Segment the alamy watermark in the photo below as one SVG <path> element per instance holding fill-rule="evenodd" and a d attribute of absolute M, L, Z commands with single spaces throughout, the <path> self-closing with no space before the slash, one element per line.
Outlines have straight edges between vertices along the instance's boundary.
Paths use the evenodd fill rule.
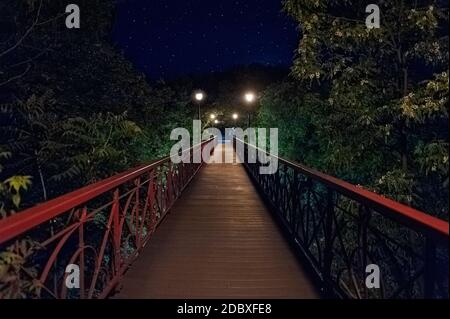
<path fill-rule="evenodd" d="M 241 128 L 225 128 L 225 139 L 230 140 L 236 139 L 236 157 L 232 148 L 225 148 L 225 157 L 211 157 L 211 154 L 217 143 L 209 143 L 202 149 L 196 146 L 191 150 L 192 147 L 198 145 L 203 141 L 213 138 L 216 142 L 223 139 L 222 131 L 216 128 L 208 128 L 201 132 L 201 121 L 193 120 L 192 136 L 192 140 L 190 131 L 185 128 L 177 128 L 172 131 L 170 137 L 171 140 L 179 140 L 173 146 L 170 153 L 171 160 L 176 164 L 183 163 L 200 163 L 203 161 L 217 163 L 229 163 L 231 164 L 244 162 L 253 164 L 257 163 L 261 164 L 260 170 L 260 174 L 275 174 L 278 170 L 278 128 L 247 128 L 245 131 Z M 243 142 L 246 138 L 249 145 L 246 157 L 245 146 Z"/>
<path fill-rule="evenodd" d="M 80 268 L 78 265 L 74 264 L 68 264 L 65 270 L 66 275 L 65 278 L 65 284 L 68 289 L 79 289 L 80 287 Z"/>
<path fill-rule="evenodd" d="M 369 289 L 379 289 L 380 287 L 380 269 L 378 265 L 375 264 L 371 264 L 366 266 L 366 273 L 368 274 L 365 281 L 366 287 Z"/>
<path fill-rule="evenodd" d="M 79 29 L 80 27 L 80 9 L 78 5 L 74 4 L 69 4 L 66 8 L 66 13 L 68 13 L 68 14 L 65 21 L 66 27 L 69 29 Z"/>
<path fill-rule="evenodd" d="M 66 27 L 69 29 L 80 29 L 80 7 L 76 4 L 68 4 L 65 11 L 68 14 L 65 21 Z M 365 22 L 368 29 L 376 29 L 380 28 L 380 9 L 378 5 L 374 4 L 369 4 L 366 8 L 365 12 L 369 14 L 366 18 Z"/>
<path fill-rule="evenodd" d="M 369 4 L 366 8 L 366 13 L 370 13 L 369 14 L 366 18 L 366 25 L 368 29 L 376 29 L 380 28 L 380 9 L 378 5 L 374 4 Z"/>

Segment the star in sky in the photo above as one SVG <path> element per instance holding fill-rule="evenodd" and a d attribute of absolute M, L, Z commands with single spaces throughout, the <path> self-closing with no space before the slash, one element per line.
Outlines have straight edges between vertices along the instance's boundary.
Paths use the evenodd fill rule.
<path fill-rule="evenodd" d="M 117 17 L 112 38 L 137 68 L 152 78 L 171 77 L 192 73 L 221 71 L 233 66 L 259 63 L 269 65 L 290 65 L 298 42 L 298 31 L 295 23 L 282 12 L 281 0 L 237 0 L 233 1 L 227 0 L 123 0 L 118 4 Z"/>

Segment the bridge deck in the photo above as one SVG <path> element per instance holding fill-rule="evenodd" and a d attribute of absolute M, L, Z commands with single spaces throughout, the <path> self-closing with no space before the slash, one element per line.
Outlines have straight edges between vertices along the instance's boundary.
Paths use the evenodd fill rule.
<path fill-rule="evenodd" d="M 135 263 L 125 276 L 118 298 L 252 298 L 316 298 L 317 294 L 256 191 L 242 165 L 224 164 L 207 164 L 186 190 Z M 221 146 L 215 150 L 216 156 L 221 156 Z"/>

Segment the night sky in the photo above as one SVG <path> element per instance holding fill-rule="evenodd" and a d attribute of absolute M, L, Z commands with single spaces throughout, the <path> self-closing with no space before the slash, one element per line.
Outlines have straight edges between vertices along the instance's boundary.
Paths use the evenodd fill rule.
<path fill-rule="evenodd" d="M 299 37 L 295 23 L 281 11 L 282 7 L 281 0 L 119 0 L 116 22 L 114 29 L 113 39 L 137 68 L 153 79 L 172 78 L 186 74 L 195 74 L 226 70 L 232 66 L 258 63 L 268 65 L 290 65 Z"/>

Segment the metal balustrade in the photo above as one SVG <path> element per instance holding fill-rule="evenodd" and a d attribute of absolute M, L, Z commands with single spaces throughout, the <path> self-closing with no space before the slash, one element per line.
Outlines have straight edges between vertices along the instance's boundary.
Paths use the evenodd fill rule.
<path fill-rule="evenodd" d="M 120 281 L 124 273 L 136 258 L 185 188 L 201 168 L 202 163 L 193 163 L 193 151 L 203 150 L 208 143 L 217 143 L 213 138 L 189 149 L 190 163 L 175 164 L 167 157 L 88 186 L 31 208 L 0 221 L 0 253 L 8 254 L 8 258 L 16 260 L 15 267 L 19 267 L 16 280 L 1 283 L 5 291 L 9 289 L 26 298 L 105 298 L 111 293 Z M 66 281 L 67 277 L 66 267 L 71 264 L 79 265 L 80 285 L 79 289 L 67 289 Z"/>
<path fill-rule="evenodd" d="M 277 216 L 291 243 L 310 270 L 326 297 L 362 298 L 448 298 L 448 280 L 449 266 L 448 253 L 449 223 L 364 189 L 299 164 L 277 157 L 279 167 L 275 174 L 260 174 L 259 169 L 263 165 L 255 154 L 274 156 L 237 138 L 233 145 L 241 144 L 244 154 L 239 154 L 248 173 L 268 206 Z M 139 255 L 185 188 L 202 167 L 202 163 L 193 164 L 193 152 L 216 145 L 217 139 L 211 139 L 189 149 L 191 163 L 175 164 L 167 157 L 88 186 L 31 208 L 0 221 L 0 254 L 9 261 L 14 276 L 3 277 L 0 283 L 1 292 L 25 298 L 106 298 L 113 293 L 131 264 Z M 68 289 L 66 267 L 71 264 L 78 265 L 80 270 L 80 289 Z M 380 269 L 380 289 L 370 289 L 366 284 L 368 265 L 375 265 Z"/>
<path fill-rule="evenodd" d="M 234 147 L 239 143 L 243 144 L 244 156 L 241 160 L 265 200 L 280 219 L 292 242 L 310 266 L 326 295 L 348 298 L 448 298 L 448 286 L 449 258 L 448 251 L 449 223 L 364 189 L 299 164 L 277 157 L 279 165 L 277 173 L 272 175 L 261 175 L 259 169 L 263 164 L 256 159 L 258 152 L 267 156 L 274 156 L 237 138 Z M 369 289 L 366 284 L 368 274 L 366 267 L 373 264 L 379 266 L 381 278 L 379 289 Z"/>

